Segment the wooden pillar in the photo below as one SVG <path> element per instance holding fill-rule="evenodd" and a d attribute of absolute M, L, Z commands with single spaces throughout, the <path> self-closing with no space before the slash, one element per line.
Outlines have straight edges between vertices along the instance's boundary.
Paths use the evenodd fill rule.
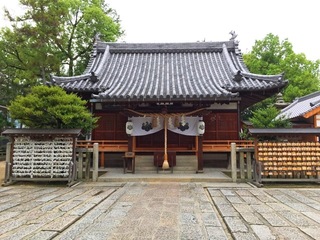
<path fill-rule="evenodd" d="M 133 147 L 134 137 L 129 135 L 128 138 L 128 152 L 133 152 Z M 126 163 L 127 163 L 126 166 L 127 164 L 127 168 L 129 171 L 133 171 L 132 161 L 128 161 L 127 160 L 128 159 L 124 158 L 124 161 L 127 161 Z"/>
<path fill-rule="evenodd" d="M 198 144 L 197 148 L 198 148 L 197 154 L 198 162 L 198 166 L 197 173 L 203 173 L 203 136 L 197 136 L 198 140 L 197 142 Z"/>
<path fill-rule="evenodd" d="M 100 166 L 101 168 L 105 168 L 105 152 L 104 151 L 100 151 Z"/>
<path fill-rule="evenodd" d="M 254 140 L 254 160 L 257 161 L 258 161 L 258 137 L 255 137 Z"/>
<path fill-rule="evenodd" d="M 236 145 L 235 143 L 231 143 L 231 168 L 232 180 L 233 182 L 237 182 L 237 169 L 236 152 Z"/>
<path fill-rule="evenodd" d="M 82 149 L 79 149 L 78 156 L 78 179 L 82 179 L 83 177 L 83 154 Z"/>
<path fill-rule="evenodd" d="M 239 152 L 240 160 L 239 158 L 240 162 L 240 176 L 241 180 L 244 180 L 245 178 L 245 173 L 244 164 L 245 166 L 244 159 L 244 152 L 242 151 Z"/>
<path fill-rule="evenodd" d="M 131 136 L 128 136 L 128 151 L 131 152 L 133 151 L 133 138 L 135 137 Z"/>
<path fill-rule="evenodd" d="M 237 124 L 238 130 L 237 128 L 238 132 L 240 132 L 241 126 L 241 119 L 240 115 L 241 117 L 240 105 L 240 101 L 238 101 L 237 104 L 237 116 L 238 114 L 237 119 L 238 119 Z"/>
<path fill-rule="evenodd" d="M 85 179 L 88 181 L 90 177 L 90 168 L 91 156 L 91 152 L 90 154 L 88 147 L 86 150 L 85 168 Z"/>
<path fill-rule="evenodd" d="M 94 143 L 93 146 L 93 169 L 92 178 L 93 182 L 96 182 L 98 179 L 98 163 L 99 149 L 99 145 L 98 143 Z"/>
<path fill-rule="evenodd" d="M 247 179 L 250 181 L 252 181 L 252 161 L 251 154 L 252 154 L 249 150 L 246 154 L 247 159 L 246 157 L 247 171 Z"/>
<path fill-rule="evenodd" d="M 6 146 L 6 157 L 5 174 L 5 183 L 6 183 L 10 182 L 11 176 L 11 172 L 12 166 L 11 161 L 13 153 L 13 144 L 12 142 L 8 142 Z"/>

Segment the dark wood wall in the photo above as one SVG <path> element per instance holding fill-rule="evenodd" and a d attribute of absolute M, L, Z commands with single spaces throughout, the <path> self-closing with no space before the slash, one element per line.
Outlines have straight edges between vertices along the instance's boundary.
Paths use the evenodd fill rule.
<path fill-rule="evenodd" d="M 205 124 L 205 133 L 203 137 L 204 140 L 235 140 L 239 138 L 238 119 L 238 117 L 237 112 L 213 112 L 203 117 L 205 118 L 204 119 Z"/>
<path fill-rule="evenodd" d="M 125 126 L 127 121 L 127 117 L 121 114 L 117 113 L 96 113 L 95 116 L 99 117 L 98 124 L 97 122 L 98 127 L 94 129 L 92 137 L 93 140 L 126 140 L 129 138 L 128 137 L 125 130 Z"/>
<path fill-rule="evenodd" d="M 213 112 L 203 117 L 206 125 L 205 133 L 203 137 L 204 140 L 234 140 L 238 139 L 239 133 L 237 112 Z M 128 137 L 125 131 L 125 125 L 127 121 L 127 117 L 118 113 L 96 113 L 95 115 L 99 117 L 98 126 L 93 132 L 92 140 L 127 140 Z M 185 148 L 189 149 L 194 148 L 195 141 L 194 137 L 180 135 L 172 132 L 168 131 L 168 147 Z M 164 131 L 162 130 L 154 134 L 141 137 L 137 137 L 136 143 L 138 147 L 164 147 Z"/>

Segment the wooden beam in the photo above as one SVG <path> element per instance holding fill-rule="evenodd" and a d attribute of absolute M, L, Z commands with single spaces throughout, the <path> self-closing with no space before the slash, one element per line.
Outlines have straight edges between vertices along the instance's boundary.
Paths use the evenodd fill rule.
<path fill-rule="evenodd" d="M 315 115 L 319 113 L 320 111 L 320 107 L 318 107 L 308 112 L 303 115 L 304 118 L 310 118 L 310 117 Z"/>

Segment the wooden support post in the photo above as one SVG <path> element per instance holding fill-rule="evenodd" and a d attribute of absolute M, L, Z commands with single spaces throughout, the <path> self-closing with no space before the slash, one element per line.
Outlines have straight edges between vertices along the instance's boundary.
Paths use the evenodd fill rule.
<path fill-rule="evenodd" d="M 98 167 L 99 145 L 98 143 L 94 143 L 93 146 L 93 168 L 92 179 L 95 183 L 98 179 Z"/>
<path fill-rule="evenodd" d="M 81 148 L 78 154 L 78 179 L 82 179 L 83 177 L 83 152 L 81 150 Z"/>
<path fill-rule="evenodd" d="M 262 181 L 262 163 L 261 162 L 257 162 L 258 164 L 258 182 L 261 183 Z"/>
<path fill-rule="evenodd" d="M 240 165 L 239 163 L 240 167 L 240 178 L 241 180 L 245 179 L 244 163 L 244 152 L 242 151 L 239 152 L 240 160 Z"/>
<path fill-rule="evenodd" d="M 232 181 L 235 182 L 237 181 L 237 172 L 236 155 L 236 145 L 235 143 L 231 143 L 231 169 Z"/>
<path fill-rule="evenodd" d="M 198 144 L 197 149 L 198 147 L 198 155 L 197 153 L 198 161 L 198 166 L 197 173 L 203 173 L 203 136 L 197 136 L 198 140 L 197 142 Z"/>
<path fill-rule="evenodd" d="M 88 150 L 88 147 L 86 152 L 85 167 L 85 179 L 88 181 L 90 178 L 90 164 L 91 154 Z"/>
<path fill-rule="evenodd" d="M 133 140 L 134 137 L 133 136 L 129 136 L 128 139 L 128 152 L 133 152 L 133 146 L 134 138 Z"/>
<path fill-rule="evenodd" d="M 252 181 L 252 163 L 251 152 L 248 151 L 246 154 L 246 158 L 247 170 L 247 179 L 250 181 Z"/>
<path fill-rule="evenodd" d="M 11 169 L 11 160 L 12 143 L 10 142 L 8 142 L 6 146 L 6 158 L 5 175 L 5 181 L 3 182 L 8 183 L 10 181 Z"/>
<path fill-rule="evenodd" d="M 134 137 L 132 136 L 128 136 L 128 152 L 133 152 L 133 143 Z M 123 160 L 128 162 L 125 163 L 127 163 L 126 166 L 127 170 L 132 171 L 133 173 L 134 168 L 133 170 L 133 165 L 132 163 L 134 162 L 130 161 L 126 161 L 128 160 L 126 159 Z"/>
<path fill-rule="evenodd" d="M 105 153 L 106 152 L 102 151 L 100 153 L 100 166 L 101 168 L 105 168 Z M 98 153 L 99 155 L 99 151 L 98 149 Z"/>

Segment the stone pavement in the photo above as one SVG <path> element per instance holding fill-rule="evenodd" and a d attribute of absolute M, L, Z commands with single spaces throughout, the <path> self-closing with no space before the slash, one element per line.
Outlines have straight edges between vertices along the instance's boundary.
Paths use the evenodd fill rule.
<path fill-rule="evenodd" d="M 60 185 L 29 184 L 25 185 L 18 184 L 6 187 L 0 187 L 0 239 L 115 239 L 140 239 L 163 239 L 167 240 L 176 239 L 302 239 L 320 239 L 320 188 L 277 189 L 256 188 L 248 184 L 218 183 L 137 182 L 131 182 L 126 184 L 98 182 L 81 184 L 71 187 Z"/>

